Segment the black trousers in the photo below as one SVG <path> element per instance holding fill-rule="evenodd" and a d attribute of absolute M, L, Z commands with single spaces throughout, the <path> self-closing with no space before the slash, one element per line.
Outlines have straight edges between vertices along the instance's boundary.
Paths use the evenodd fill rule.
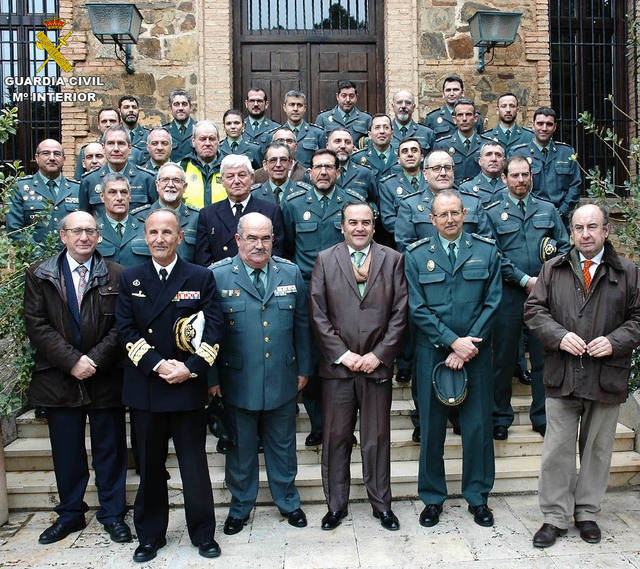
<path fill-rule="evenodd" d="M 214 504 L 205 448 L 206 428 L 206 417 L 204 408 L 189 411 L 153 412 L 131 408 L 131 415 L 137 438 L 140 467 L 140 483 L 134 503 L 134 523 L 140 544 L 148 544 L 165 537 L 168 523 L 169 501 L 165 465 L 169 437 L 173 439 L 183 485 L 184 504 L 187 527 L 192 543 L 198 545 L 209 541 L 214 537 L 215 525 Z"/>

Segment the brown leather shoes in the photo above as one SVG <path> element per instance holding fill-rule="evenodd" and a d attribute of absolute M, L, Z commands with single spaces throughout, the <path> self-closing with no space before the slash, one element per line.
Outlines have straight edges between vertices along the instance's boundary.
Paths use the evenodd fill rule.
<path fill-rule="evenodd" d="M 588 520 L 586 521 L 576 521 L 575 524 L 580 533 L 580 537 L 586 542 L 595 544 L 600 542 L 601 538 L 601 531 L 599 527 L 595 521 Z"/>
<path fill-rule="evenodd" d="M 556 538 L 567 534 L 567 529 L 562 529 L 548 523 L 544 523 L 534 536 L 533 541 L 534 547 L 545 548 L 554 545 Z"/>

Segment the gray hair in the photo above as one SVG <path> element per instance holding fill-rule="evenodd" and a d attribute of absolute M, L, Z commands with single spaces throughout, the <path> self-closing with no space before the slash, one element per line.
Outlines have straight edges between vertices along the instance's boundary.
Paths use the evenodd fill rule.
<path fill-rule="evenodd" d="M 63 217 L 58 223 L 58 227 L 57 225 L 58 230 L 62 230 L 66 229 L 67 221 L 70 216 L 79 213 L 84 213 L 94 220 L 95 226 L 97 229 L 97 222 L 96 218 L 87 212 L 85 212 L 81 210 L 75 210 L 77 211 L 70 212 Z"/>
<path fill-rule="evenodd" d="M 108 134 L 112 132 L 122 132 L 125 134 L 128 145 L 131 146 L 131 138 L 129 132 L 125 127 L 120 124 L 115 124 L 106 128 L 102 136 L 103 144 L 106 139 Z"/>
<path fill-rule="evenodd" d="M 283 102 L 286 104 L 287 99 L 292 97 L 295 98 L 302 98 L 306 105 L 307 99 L 306 95 L 301 91 L 299 90 L 290 90 L 285 93 Z"/>
<path fill-rule="evenodd" d="M 194 124 L 192 132 L 192 138 L 195 138 L 197 129 L 205 127 L 214 128 L 219 139 L 219 129 L 218 125 L 214 122 L 209 120 L 200 120 Z"/>
<path fill-rule="evenodd" d="M 225 170 L 228 168 L 236 168 L 245 167 L 250 175 L 254 174 L 254 170 L 248 157 L 244 155 L 238 154 L 229 154 L 224 157 L 220 165 L 220 174 L 224 176 Z"/>
<path fill-rule="evenodd" d="M 428 167 L 428 161 L 431 156 L 436 153 L 442 153 L 446 155 L 449 159 L 451 165 L 455 165 L 453 159 L 449 153 L 445 150 L 441 149 L 435 149 L 428 153 L 423 162 L 423 169 L 429 168 Z"/>
<path fill-rule="evenodd" d="M 182 169 L 181 165 L 175 162 L 167 161 L 169 162 L 164 163 L 158 170 L 156 175 L 156 179 L 160 178 L 161 174 L 161 173 L 165 168 L 169 167 L 173 167 L 178 168 L 181 172 L 181 177 L 183 182 L 186 181 L 186 175 L 183 168 Z"/>
<path fill-rule="evenodd" d="M 105 175 L 100 186 L 100 193 L 103 193 L 106 187 L 110 184 L 116 182 L 125 182 L 128 191 L 130 191 L 130 184 L 128 179 L 121 173 L 114 172 L 109 174 Z"/>
<path fill-rule="evenodd" d="M 169 137 L 170 143 L 172 144 L 173 142 L 172 137 L 168 129 L 162 126 L 157 126 L 152 128 L 149 132 L 147 136 L 147 140 L 150 135 L 155 132 L 162 132 L 166 133 Z"/>
<path fill-rule="evenodd" d="M 179 96 L 184 96 L 187 100 L 191 106 L 192 101 L 191 94 L 185 89 L 181 88 L 178 88 L 171 90 L 168 96 L 168 102 L 170 107 L 173 102 L 174 97 Z"/>
<path fill-rule="evenodd" d="M 171 214 L 174 218 L 176 222 L 178 230 L 179 231 L 181 230 L 180 219 L 178 213 L 173 209 L 166 207 L 160 207 L 149 214 L 144 223 L 145 233 L 146 233 L 148 221 L 156 214 L 162 212 L 166 212 Z"/>
<path fill-rule="evenodd" d="M 443 189 L 436 194 L 432 201 L 431 206 L 431 212 L 433 212 L 435 206 L 437 201 L 438 201 L 442 198 L 447 197 L 456 198 L 460 203 L 464 210 L 464 205 L 462 201 L 462 197 L 458 191 L 453 189 Z"/>
<path fill-rule="evenodd" d="M 271 233 L 273 233 L 273 225 L 271 219 L 264 215 L 258 212 L 250 212 L 240 217 L 238 221 L 237 229 L 236 232 L 240 237 L 244 237 L 244 227 L 247 221 L 257 218 L 263 218 L 263 220 L 268 222 L 271 228 Z"/>
<path fill-rule="evenodd" d="M 588 205 L 592 205 L 596 207 L 600 210 L 603 217 L 603 225 L 605 226 L 609 225 L 610 221 L 609 213 L 608 209 L 604 206 L 600 204 L 592 203 L 594 204 L 585 204 L 575 209 L 571 214 L 571 218 L 570 225 L 571 229 L 573 229 L 573 219 L 577 211 L 583 207 Z"/>
<path fill-rule="evenodd" d="M 270 150 L 285 149 L 288 155 L 288 156 L 290 160 L 292 158 L 290 149 L 289 148 L 287 144 L 281 142 L 275 141 L 269 144 L 266 148 L 264 155 L 264 159 L 266 160 L 266 158 Z"/>

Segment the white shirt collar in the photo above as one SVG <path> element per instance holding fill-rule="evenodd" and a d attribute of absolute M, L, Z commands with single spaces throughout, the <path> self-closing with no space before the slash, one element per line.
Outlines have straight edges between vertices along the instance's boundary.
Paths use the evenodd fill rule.
<path fill-rule="evenodd" d="M 241 203 L 243 207 L 243 213 L 251 196 L 251 192 L 244 200 L 240 202 L 236 202 L 230 199 L 228 199 L 231 208 L 234 213 L 235 213 L 235 206 L 237 203 Z"/>
<path fill-rule="evenodd" d="M 176 253 L 176 256 L 172 262 L 168 265 L 167 266 L 163 266 L 159 264 L 153 259 L 152 260 L 155 270 L 158 276 L 158 278 L 160 278 L 160 274 L 159 272 L 162 268 L 166 269 L 167 273 L 167 278 L 168 278 L 176 264 L 178 257 Z"/>
<path fill-rule="evenodd" d="M 369 243 L 366 247 L 360 250 L 360 252 L 364 253 L 364 255 L 363 259 L 366 258 L 369 252 L 371 247 L 371 243 Z M 350 256 L 355 252 L 358 251 L 349 245 L 348 244 L 348 249 Z"/>
<path fill-rule="evenodd" d="M 88 273 L 90 274 L 93 257 L 93 255 L 89 260 L 84 263 L 80 263 L 73 258 L 67 250 L 66 257 L 70 270 L 72 274 L 76 270 L 78 266 L 83 265 L 87 268 Z"/>
<path fill-rule="evenodd" d="M 591 260 L 595 266 L 599 265 L 602 261 L 602 259 L 604 251 L 604 246 L 599 253 L 595 255 L 592 259 L 586 259 L 583 254 L 579 251 L 579 259 L 582 266 L 584 262 L 586 260 Z"/>

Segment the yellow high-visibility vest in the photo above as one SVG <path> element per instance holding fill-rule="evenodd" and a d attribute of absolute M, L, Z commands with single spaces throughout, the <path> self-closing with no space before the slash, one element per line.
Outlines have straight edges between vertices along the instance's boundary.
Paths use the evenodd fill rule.
<path fill-rule="evenodd" d="M 213 174 L 211 182 L 207 183 L 201 171 L 193 162 L 189 161 L 186 166 L 185 170 L 187 183 L 187 187 L 183 197 L 186 204 L 196 207 L 200 209 L 207 205 L 227 198 L 227 194 L 221 182 L 221 175 L 218 173 Z"/>

